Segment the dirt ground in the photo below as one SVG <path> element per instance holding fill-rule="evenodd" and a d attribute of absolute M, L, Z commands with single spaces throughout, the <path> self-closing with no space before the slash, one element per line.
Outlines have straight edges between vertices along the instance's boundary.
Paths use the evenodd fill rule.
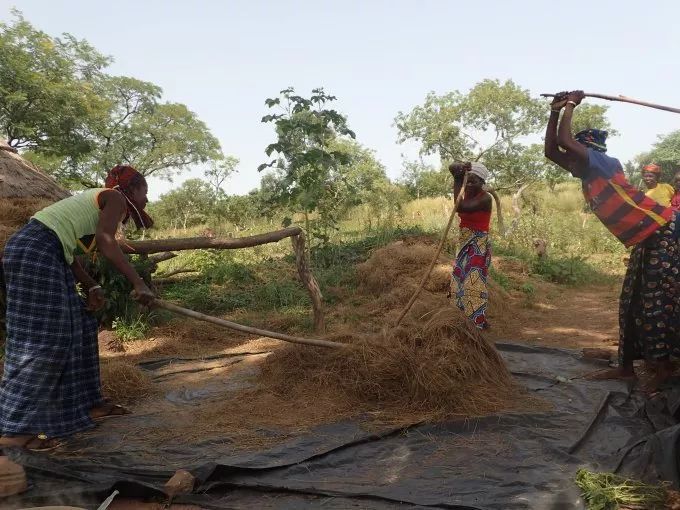
<path fill-rule="evenodd" d="M 620 282 L 604 285 L 576 286 L 557 285 L 531 278 L 531 285 L 536 289 L 533 298 L 528 298 L 519 291 L 511 292 L 511 305 L 512 313 L 507 315 L 501 331 L 491 331 L 491 338 L 497 341 L 511 341 L 556 347 L 573 348 L 593 347 L 598 348 L 615 348 L 618 343 L 618 301 L 620 290 Z M 513 261 L 494 260 L 494 264 L 498 267 L 516 284 L 521 285 L 529 280 L 523 268 Z"/>
<path fill-rule="evenodd" d="M 505 324 L 506 334 L 501 338 L 495 336 L 497 340 L 505 340 L 518 341 L 541 345 L 570 348 L 595 347 L 610 347 L 618 345 L 618 295 L 620 291 L 618 287 L 604 286 L 597 287 L 552 289 L 543 297 L 538 298 L 532 306 L 515 308 L 517 316 Z"/>

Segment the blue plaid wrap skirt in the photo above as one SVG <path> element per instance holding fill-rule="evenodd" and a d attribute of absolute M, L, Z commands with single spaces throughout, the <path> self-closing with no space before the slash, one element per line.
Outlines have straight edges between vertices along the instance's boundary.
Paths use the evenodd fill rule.
<path fill-rule="evenodd" d="M 53 232 L 36 220 L 32 220 L 7 241 L 2 259 L 7 298 L 6 321 L 7 334 L 3 376 L 0 385 L 0 433 L 9 436 L 23 434 L 44 434 L 48 437 L 64 437 L 90 428 L 94 425 L 89 416 L 90 409 L 102 404 L 97 335 L 98 327 L 96 318 L 86 311 L 84 302 L 77 292 L 74 276 L 64 257 L 61 243 Z"/>

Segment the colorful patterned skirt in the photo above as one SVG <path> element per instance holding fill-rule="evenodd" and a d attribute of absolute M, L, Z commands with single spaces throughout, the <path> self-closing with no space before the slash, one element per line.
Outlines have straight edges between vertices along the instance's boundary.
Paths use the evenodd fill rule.
<path fill-rule="evenodd" d="M 450 295 L 454 297 L 457 305 L 478 328 L 485 329 L 489 327 L 486 315 L 488 300 L 488 292 L 487 285 L 488 271 L 491 264 L 491 244 L 488 237 L 488 232 L 476 231 L 466 228 L 460 228 L 460 239 L 461 247 L 455 260 L 453 266 Z"/>
<path fill-rule="evenodd" d="M 94 426 L 89 416 L 90 408 L 103 404 L 100 380 L 96 319 L 85 310 L 83 301 L 77 293 L 73 273 L 65 261 L 61 244 L 55 234 L 36 220 L 32 220 L 14 235 L 5 246 L 2 262 L 7 295 L 6 323 L 7 333 L 3 378 L 0 387 L 0 431 L 3 435 L 44 434 L 48 437 L 63 437 Z"/>
<path fill-rule="evenodd" d="M 635 246 L 631 255 L 621 294 L 619 313 L 620 336 L 619 347 L 619 362 L 623 363 L 637 359 L 664 360 L 671 356 L 680 356 L 680 227 L 675 218 L 644 241 Z"/>

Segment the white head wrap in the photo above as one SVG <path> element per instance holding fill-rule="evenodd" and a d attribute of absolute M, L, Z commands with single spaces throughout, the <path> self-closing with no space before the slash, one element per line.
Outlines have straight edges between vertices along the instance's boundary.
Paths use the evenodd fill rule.
<path fill-rule="evenodd" d="M 471 162 L 471 168 L 469 172 L 477 176 L 486 182 L 489 178 L 490 174 L 488 170 L 484 164 L 477 162 Z"/>

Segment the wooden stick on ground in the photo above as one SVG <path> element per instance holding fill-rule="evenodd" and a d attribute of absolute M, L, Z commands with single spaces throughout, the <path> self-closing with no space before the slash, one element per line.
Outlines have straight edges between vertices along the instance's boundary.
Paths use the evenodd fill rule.
<path fill-rule="evenodd" d="M 642 101 L 624 96 L 621 95 L 617 96 L 608 95 L 595 93 L 585 92 L 585 97 L 590 97 L 603 99 L 611 101 L 625 102 L 671 112 L 676 113 L 680 113 L 680 109 L 648 102 Z M 541 97 L 555 97 L 556 94 L 542 93 Z"/>
<path fill-rule="evenodd" d="M 156 299 L 151 306 L 165 309 L 177 314 L 214 324 L 225 328 L 247 333 L 286 341 L 288 342 L 321 347 L 334 348 L 342 348 L 346 345 L 339 343 L 325 340 L 296 337 L 280 333 L 247 326 L 211 316 L 185 308 L 179 306 L 162 300 Z"/>
<path fill-rule="evenodd" d="M 442 234 L 440 242 L 432 260 L 419 285 L 418 288 L 411 297 L 409 301 L 400 314 L 395 323 L 395 327 L 399 325 L 401 321 L 412 307 L 418 297 L 429 277 L 443 247 L 450 229 L 463 197 L 469 173 L 469 171 L 464 173 L 464 176 L 461 189 L 455 201 L 454 207 L 447 224 Z"/>

